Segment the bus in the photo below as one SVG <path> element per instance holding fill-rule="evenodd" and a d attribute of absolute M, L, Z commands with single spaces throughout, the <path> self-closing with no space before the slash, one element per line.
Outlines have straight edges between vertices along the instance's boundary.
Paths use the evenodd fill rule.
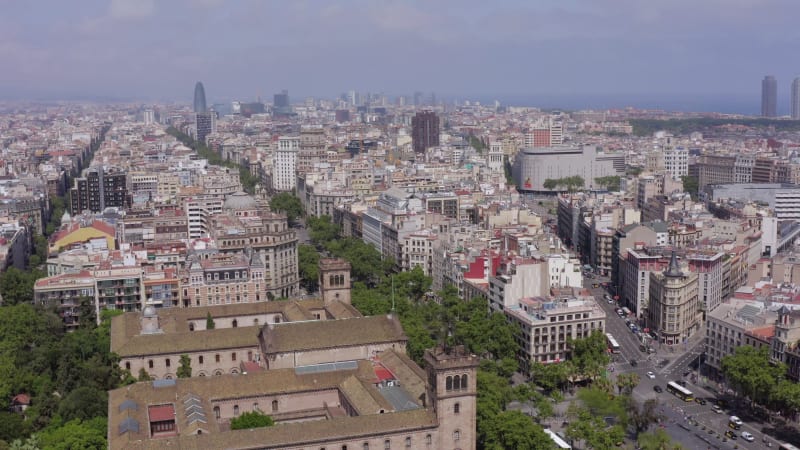
<path fill-rule="evenodd" d="M 779 445 L 778 450 L 800 450 L 800 448 L 788 443 L 783 443 Z"/>
<path fill-rule="evenodd" d="M 693 401 L 693 393 L 687 389 L 677 383 L 673 381 L 667 382 L 667 391 L 687 402 Z"/>
<path fill-rule="evenodd" d="M 568 443 L 557 434 L 552 431 L 553 430 L 548 429 L 544 429 L 544 431 L 550 438 L 555 444 L 557 448 L 563 449 L 567 449 L 571 450 L 572 448 Z"/>
<path fill-rule="evenodd" d="M 620 353 L 620 346 L 614 337 L 609 333 L 606 334 L 606 335 L 608 347 L 611 353 Z"/>

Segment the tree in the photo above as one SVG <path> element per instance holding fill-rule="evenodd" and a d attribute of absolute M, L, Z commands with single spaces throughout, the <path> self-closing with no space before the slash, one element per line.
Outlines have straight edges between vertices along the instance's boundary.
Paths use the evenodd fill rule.
<path fill-rule="evenodd" d="M 306 219 L 306 223 L 309 229 L 309 236 L 315 245 L 324 247 L 329 242 L 339 237 L 340 230 L 338 226 L 332 222 L 330 216 L 324 215 L 323 216 L 317 217 L 310 216 Z"/>
<path fill-rule="evenodd" d="M 29 433 L 28 425 L 25 421 L 23 415 L 17 413 L 6 411 L 0 411 L 0 439 L 7 442 L 11 442 L 25 436 Z"/>
<path fill-rule="evenodd" d="M 571 360 L 574 371 L 573 377 L 577 377 L 593 379 L 597 378 L 603 371 L 610 361 L 607 351 L 607 347 L 605 335 L 599 331 L 594 331 L 589 337 L 573 340 L 568 337 L 568 345 L 571 349 Z"/>
<path fill-rule="evenodd" d="M 697 178 L 692 176 L 682 176 L 681 180 L 683 184 L 683 191 L 690 194 L 693 199 L 697 199 L 699 192 L 699 182 Z"/>
<path fill-rule="evenodd" d="M 559 185 L 559 179 L 546 179 L 543 183 L 543 187 L 546 189 L 551 190 L 555 190 Z"/>
<path fill-rule="evenodd" d="M 632 398 L 628 397 L 628 405 L 627 409 L 629 416 L 629 424 L 633 429 L 634 434 L 638 436 L 642 433 L 648 430 L 649 427 L 663 419 L 662 415 L 658 413 L 658 403 L 656 399 L 649 399 L 639 406 Z"/>
<path fill-rule="evenodd" d="M 231 425 L 231 430 L 238 430 L 245 429 L 269 427 L 274 425 L 274 420 L 270 417 L 258 411 L 254 411 L 250 412 L 244 412 L 239 416 L 231 420 L 230 427 Z"/>
<path fill-rule="evenodd" d="M 569 376 L 572 371 L 571 362 L 568 361 L 556 364 L 545 364 L 537 362 L 532 363 L 531 368 L 531 377 L 535 383 L 547 392 L 549 392 L 562 387 L 567 383 Z"/>
<path fill-rule="evenodd" d="M 319 265 L 320 255 L 313 246 L 305 244 L 300 244 L 298 247 L 298 264 L 299 274 L 301 278 L 301 282 L 309 293 L 316 292 L 318 288 L 319 280 Z"/>
<path fill-rule="evenodd" d="M 624 437 L 624 430 L 621 425 L 616 425 L 609 427 L 602 416 L 594 415 L 587 409 L 579 408 L 577 412 L 577 420 L 571 421 L 566 431 L 566 436 L 572 439 L 584 441 L 587 448 L 598 450 L 609 450 L 616 448 L 616 444 L 622 442 Z"/>
<path fill-rule="evenodd" d="M 188 355 L 185 354 L 180 356 L 180 365 L 176 373 L 178 378 L 190 378 L 192 375 L 191 360 Z"/>
<path fill-rule="evenodd" d="M 152 381 L 152 377 L 149 374 L 144 368 L 140 368 L 138 376 L 138 381 L 142 382 L 151 381 Z"/>
<path fill-rule="evenodd" d="M 61 401 L 58 408 L 59 415 L 66 420 L 78 419 L 85 420 L 100 416 L 106 416 L 108 399 L 106 392 L 91 388 L 92 387 L 83 386 L 74 390 Z"/>
<path fill-rule="evenodd" d="M 786 372 L 786 365 L 781 363 L 771 364 L 768 347 L 755 348 L 750 346 L 741 346 L 736 348 L 734 354 L 723 357 L 721 363 L 722 371 L 731 385 L 735 387 L 737 394 L 743 394 L 749 398 L 752 403 L 764 404 L 769 398 L 774 387 L 779 385 Z"/>
<path fill-rule="evenodd" d="M 489 450 L 515 449 L 519 450 L 548 449 L 552 448 L 550 440 L 541 427 L 533 423 L 530 418 L 519 411 L 503 411 L 492 418 L 486 429 L 486 433 L 482 441 L 484 449 Z"/>
<path fill-rule="evenodd" d="M 643 433 L 638 436 L 637 443 L 641 450 L 671 450 L 676 448 L 668 434 L 662 429 L 658 429 L 651 432 Z"/>
<path fill-rule="evenodd" d="M 603 177 L 599 177 L 595 178 L 595 182 L 598 186 L 603 187 L 609 190 L 614 190 L 620 188 L 620 176 L 607 176 Z"/>
<path fill-rule="evenodd" d="M 96 417 L 92 419 L 84 421 L 78 419 L 67 422 L 60 426 L 51 428 L 49 427 L 38 434 L 42 448 L 57 450 L 80 450 L 84 449 L 88 450 L 93 449 L 101 450 L 107 448 L 106 436 L 107 430 L 107 420 L 103 417 Z"/>
<path fill-rule="evenodd" d="M 774 388 L 770 394 L 770 398 L 771 402 L 782 410 L 785 416 L 792 417 L 800 410 L 800 384 L 786 380 L 782 380 Z"/>
<path fill-rule="evenodd" d="M 206 322 L 206 329 L 209 330 L 215 329 L 215 323 L 212 317 L 210 312 L 207 313 Z"/>
<path fill-rule="evenodd" d="M 33 299 L 33 287 L 36 280 L 44 275 L 40 270 L 24 271 L 20 270 L 15 267 L 10 267 L 0 275 L 0 295 L 2 298 L 3 305 L 14 305 L 22 303 L 32 303 Z"/>
<path fill-rule="evenodd" d="M 619 393 L 624 393 L 629 396 L 633 390 L 640 382 L 640 378 L 638 374 L 634 372 L 628 373 L 620 373 L 617 377 L 617 387 Z"/>
<path fill-rule="evenodd" d="M 274 211 L 284 212 L 287 216 L 287 218 L 290 223 L 294 223 L 296 219 L 303 215 L 303 207 L 299 198 L 290 193 L 284 192 L 285 193 L 280 193 L 272 197 L 270 201 L 270 208 Z"/>

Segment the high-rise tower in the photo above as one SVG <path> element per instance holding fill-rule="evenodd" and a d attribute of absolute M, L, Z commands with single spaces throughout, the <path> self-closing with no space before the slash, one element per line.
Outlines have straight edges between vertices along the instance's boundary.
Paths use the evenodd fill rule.
<path fill-rule="evenodd" d="M 440 143 L 439 139 L 440 127 L 439 117 L 433 111 L 423 111 L 417 113 L 412 119 L 412 140 L 413 148 L 415 153 L 424 153 L 428 148 L 438 146 Z"/>
<path fill-rule="evenodd" d="M 762 92 L 761 115 L 764 117 L 777 117 L 777 82 L 774 76 L 768 74 L 762 81 Z"/>
<path fill-rule="evenodd" d="M 194 95 L 194 113 L 205 113 L 207 110 L 205 93 L 204 88 L 202 82 L 197 82 L 195 86 Z"/>
<path fill-rule="evenodd" d="M 800 77 L 794 79 L 792 84 L 791 91 L 791 115 L 792 119 L 800 120 Z"/>

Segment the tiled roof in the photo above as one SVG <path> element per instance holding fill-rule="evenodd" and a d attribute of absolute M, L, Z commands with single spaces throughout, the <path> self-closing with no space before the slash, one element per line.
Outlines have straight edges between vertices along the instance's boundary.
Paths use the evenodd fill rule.
<path fill-rule="evenodd" d="M 266 354 L 350 346 L 368 343 L 381 343 L 397 341 L 408 341 L 398 320 L 393 316 L 380 315 L 382 316 L 360 317 L 329 321 L 293 322 L 267 325 L 262 331 L 263 349 Z M 347 320 L 346 326 L 341 325 Z"/>

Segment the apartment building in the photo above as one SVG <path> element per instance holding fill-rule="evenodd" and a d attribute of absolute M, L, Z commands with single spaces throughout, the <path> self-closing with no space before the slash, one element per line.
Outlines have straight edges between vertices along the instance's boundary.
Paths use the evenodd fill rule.
<path fill-rule="evenodd" d="M 273 190 L 279 192 L 289 192 L 297 187 L 297 180 L 296 182 L 298 154 L 300 146 L 300 138 L 296 136 L 281 136 L 278 141 L 278 145 L 273 154 L 273 172 L 272 176 L 273 186 Z"/>
<path fill-rule="evenodd" d="M 758 348 L 770 346 L 770 337 L 775 333 L 775 322 L 778 316 L 774 311 L 770 311 L 755 302 L 742 303 L 737 302 L 720 305 L 706 315 L 705 364 L 720 374 L 722 369 L 721 362 L 725 356 L 734 354 L 736 348 L 746 345 Z"/>
<path fill-rule="evenodd" d="M 778 319 L 775 325 L 775 336 L 772 341 L 771 350 L 771 356 L 772 360 L 786 364 L 788 369 L 788 377 L 795 381 L 800 381 L 800 310 L 791 310 L 784 305 L 777 311 Z"/>
<path fill-rule="evenodd" d="M 688 337 L 701 330 L 703 316 L 698 298 L 698 275 L 693 273 L 684 273 L 679 267 L 675 251 L 673 251 L 668 268 L 663 273 L 655 272 L 650 272 L 649 303 L 647 313 L 647 326 L 659 333 L 660 342 L 671 345 L 683 343 Z"/>
<path fill-rule="evenodd" d="M 575 289 L 573 294 L 559 294 L 554 297 L 529 297 L 521 298 L 513 305 L 503 310 L 508 319 L 521 327 L 522 333 L 515 337 L 519 346 L 520 369 L 523 373 L 530 374 L 531 366 L 537 363 L 556 363 L 569 359 L 570 354 L 568 340 L 588 337 L 593 332 L 604 332 L 606 315 L 588 291 L 579 291 Z"/>

